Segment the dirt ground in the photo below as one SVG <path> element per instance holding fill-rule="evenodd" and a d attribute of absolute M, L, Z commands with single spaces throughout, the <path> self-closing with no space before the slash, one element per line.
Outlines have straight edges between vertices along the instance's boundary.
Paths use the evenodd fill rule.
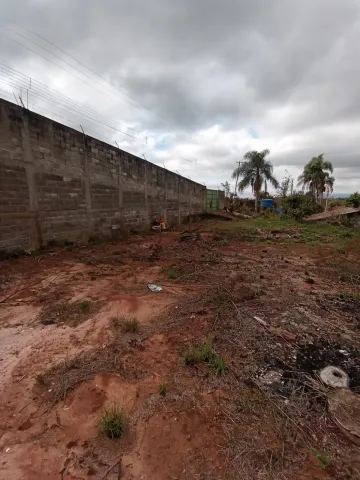
<path fill-rule="evenodd" d="M 360 237 L 351 231 L 292 226 L 272 229 L 261 224 L 245 228 L 241 222 L 207 223 L 185 235 L 175 232 L 135 236 L 124 242 L 47 248 L 43 251 L 4 260 L 0 264 L 0 478 L 5 480 L 82 479 L 210 480 L 221 479 L 360 479 L 360 448 L 337 428 L 327 409 L 328 389 L 318 381 L 318 371 L 329 364 L 340 367 L 349 375 L 351 391 L 360 392 Z M 98 427 L 105 408 L 115 403 L 123 408 L 127 421 L 123 438 L 109 439 Z M 139 329 L 124 332 L 123 319 L 138 319 Z M 163 286 L 163 292 L 153 292 L 146 286 L 151 283 Z M 194 352 L 203 351 L 205 343 L 210 353 L 199 358 Z"/>

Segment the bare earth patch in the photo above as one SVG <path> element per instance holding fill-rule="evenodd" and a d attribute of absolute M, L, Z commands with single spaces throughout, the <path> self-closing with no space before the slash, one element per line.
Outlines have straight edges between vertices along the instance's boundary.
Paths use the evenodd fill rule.
<path fill-rule="evenodd" d="M 360 479 L 360 459 L 357 446 L 337 427 L 327 407 L 332 390 L 319 380 L 319 370 L 328 365 L 338 366 L 348 375 L 352 394 L 360 394 L 360 338 L 358 305 L 360 260 L 359 242 L 354 232 L 310 226 L 272 224 L 261 221 L 256 224 L 238 222 L 202 223 L 202 232 L 166 233 L 134 237 L 125 242 L 68 249 L 58 248 L 2 262 L 0 266 L 1 289 L 0 318 L 0 368 L 3 378 L 0 388 L 0 478 L 40 480 L 52 478 L 77 479 L 219 480 L 255 479 Z M 115 403 L 122 411 L 125 426 L 120 438 L 106 438 L 99 421 Z M 164 291 L 154 294 L 147 287 L 148 282 L 161 285 Z"/>

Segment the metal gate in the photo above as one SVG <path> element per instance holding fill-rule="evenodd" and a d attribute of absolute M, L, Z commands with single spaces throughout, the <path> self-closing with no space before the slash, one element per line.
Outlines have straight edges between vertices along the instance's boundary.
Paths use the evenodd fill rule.
<path fill-rule="evenodd" d="M 211 190 L 207 189 L 206 191 L 205 204 L 205 211 L 209 212 L 214 211 L 212 212 L 220 211 L 220 191 L 218 190 Z"/>

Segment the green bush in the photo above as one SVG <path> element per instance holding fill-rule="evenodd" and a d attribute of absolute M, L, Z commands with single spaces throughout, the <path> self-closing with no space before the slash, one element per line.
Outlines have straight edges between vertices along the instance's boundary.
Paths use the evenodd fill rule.
<path fill-rule="evenodd" d="M 283 199 L 282 203 L 283 209 L 284 214 L 297 220 L 301 220 L 303 217 L 322 212 L 324 208 L 316 202 L 314 195 L 307 193 L 305 194 L 301 192 L 289 196 Z"/>
<path fill-rule="evenodd" d="M 360 193 L 356 192 L 355 191 L 346 201 L 346 206 L 350 206 L 355 208 L 359 208 L 360 206 Z"/>

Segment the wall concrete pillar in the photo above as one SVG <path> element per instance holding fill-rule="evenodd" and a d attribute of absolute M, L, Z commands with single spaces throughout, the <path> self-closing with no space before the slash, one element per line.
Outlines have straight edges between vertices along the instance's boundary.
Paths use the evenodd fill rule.
<path fill-rule="evenodd" d="M 122 159 L 121 152 L 118 148 L 117 152 L 118 164 L 118 200 L 120 219 L 121 228 L 123 228 L 124 222 L 124 216 L 123 195 L 123 185 L 122 164 Z"/>
<path fill-rule="evenodd" d="M 191 215 L 192 211 L 192 186 L 190 183 L 189 190 L 189 215 Z"/>
<path fill-rule="evenodd" d="M 166 222 L 167 222 L 167 216 L 168 200 L 168 196 L 167 173 L 166 169 L 164 170 L 164 174 L 165 192 L 165 204 L 163 216 Z"/>
<path fill-rule="evenodd" d="M 144 167 L 145 169 L 144 182 L 144 186 L 145 206 L 145 215 L 147 229 L 149 226 L 149 214 L 148 195 L 148 163 L 149 162 L 145 161 Z"/>
<path fill-rule="evenodd" d="M 31 236 L 33 247 L 36 249 L 43 248 L 43 243 L 42 234 L 39 219 L 39 215 L 37 191 L 36 181 L 35 176 L 36 170 L 32 153 L 30 138 L 28 119 L 26 111 L 23 111 L 22 120 L 21 138 L 24 163 L 29 194 L 29 203 L 33 221 L 32 226 Z"/>
<path fill-rule="evenodd" d="M 177 176 L 178 194 L 178 225 L 182 224 L 181 223 L 181 213 L 180 196 L 180 180 L 179 176 Z"/>
<path fill-rule="evenodd" d="M 92 214 L 91 201 L 91 191 L 90 170 L 91 168 L 89 160 L 89 154 L 87 146 L 87 141 L 85 133 L 83 136 L 84 141 L 83 156 L 83 174 L 85 194 L 86 211 L 87 215 L 88 223 L 88 229 L 89 233 L 94 231 L 93 224 Z"/>

